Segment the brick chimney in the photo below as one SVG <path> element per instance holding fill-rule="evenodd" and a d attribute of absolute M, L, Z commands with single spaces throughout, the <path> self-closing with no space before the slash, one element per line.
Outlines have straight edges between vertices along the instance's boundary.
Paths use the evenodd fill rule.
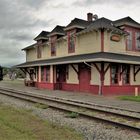
<path fill-rule="evenodd" d="M 91 13 L 87 13 L 87 21 L 92 21 L 93 19 L 93 14 Z"/>

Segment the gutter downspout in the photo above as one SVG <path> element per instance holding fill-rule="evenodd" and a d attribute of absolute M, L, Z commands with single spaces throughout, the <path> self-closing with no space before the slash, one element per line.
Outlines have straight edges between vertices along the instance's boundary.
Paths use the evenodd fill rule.
<path fill-rule="evenodd" d="M 102 86 L 103 84 L 101 72 L 100 73 L 100 81 L 99 88 L 98 95 L 102 95 Z M 93 68 L 95 68 L 93 66 L 84 61 L 84 65 L 85 64 L 90 67 Z"/>

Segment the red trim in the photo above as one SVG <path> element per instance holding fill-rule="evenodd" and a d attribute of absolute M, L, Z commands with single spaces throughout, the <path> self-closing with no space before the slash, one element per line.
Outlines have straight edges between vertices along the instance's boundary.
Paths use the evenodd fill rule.
<path fill-rule="evenodd" d="M 126 95 L 134 95 L 135 91 L 135 87 L 138 87 L 138 92 L 140 92 L 140 85 L 125 85 L 121 86 L 117 85 L 112 85 L 110 86 L 103 86 L 102 88 L 103 92 L 103 96 L 111 96 L 115 95 L 113 96 Z M 79 84 L 73 84 L 63 83 L 62 86 L 62 90 L 69 91 L 79 92 L 80 91 L 79 87 Z M 43 82 L 39 83 L 40 82 L 36 82 L 35 85 L 37 87 L 43 89 L 51 89 L 51 90 L 55 89 L 55 84 L 51 83 L 47 83 Z M 91 94 L 98 95 L 99 87 L 98 85 L 90 85 L 90 87 L 89 91 Z"/>
<path fill-rule="evenodd" d="M 90 92 L 93 94 L 98 95 L 99 91 L 99 85 L 90 85 Z"/>
<path fill-rule="evenodd" d="M 104 31 L 101 30 L 101 52 L 104 52 Z"/>
<path fill-rule="evenodd" d="M 41 89 L 49 89 L 53 90 L 54 88 L 54 84 L 53 83 L 41 82 L 36 82 L 35 86 Z"/>
<path fill-rule="evenodd" d="M 109 96 L 116 95 L 114 96 L 125 95 L 134 95 L 135 93 L 135 87 L 138 87 L 138 91 L 140 91 L 140 85 L 136 86 L 137 85 L 126 85 L 120 86 L 116 85 L 113 85 L 109 86 L 104 86 L 103 89 L 103 94 L 104 96 L 111 95 Z"/>
<path fill-rule="evenodd" d="M 73 84 L 63 83 L 62 86 L 62 90 L 71 91 L 78 91 L 79 93 L 79 84 Z"/>

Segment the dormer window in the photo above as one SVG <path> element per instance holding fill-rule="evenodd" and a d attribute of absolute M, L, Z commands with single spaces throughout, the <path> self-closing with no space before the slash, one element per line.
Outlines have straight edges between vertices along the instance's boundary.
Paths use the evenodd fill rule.
<path fill-rule="evenodd" d="M 127 31 L 129 34 L 127 38 L 127 49 L 128 51 L 132 51 L 133 50 L 132 41 L 132 31 Z"/>
<path fill-rule="evenodd" d="M 39 43 L 37 46 L 37 58 L 41 58 L 42 56 L 42 47 Z"/>
<path fill-rule="evenodd" d="M 140 51 L 140 32 L 136 32 L 135 37 L 136 35 L 135 39 L 136 37 L 136 50 Z"/>
<path fill-rule="evenodd" d="M 51 42 L 51 56 L 56 56 L 56 42 L 57 36 L 52 36 L 50 40 Z"/>
<path fill-rule="evenodd" d="M 68 32 L 68 52 L 71 53 L 75 52 L 75 32 L 76 34 L 75 30 L 73 31 Z"/>

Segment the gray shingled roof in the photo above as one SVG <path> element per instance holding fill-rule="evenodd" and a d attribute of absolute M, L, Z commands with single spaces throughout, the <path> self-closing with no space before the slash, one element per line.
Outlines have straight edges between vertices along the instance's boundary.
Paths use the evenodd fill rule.
<path fill-rule="evenodd" d="M 140 58 L 139 56 L 135 56 L 122 54 L 110 53 L 104 52 L 101 52 L 97 53 L 86 54 L 70 56 L 65 57 L 57 58 L 42 60 L 34 61 L 30 62 L 26 62 L 22 64 L 16 66 L 20 68 L 21 67 L 30 67 L 34 66 L 49 65 L 67 64 L 77 63 L 81 63 L 86 61 L 87 62 L 113 62 L 122 63 L 135 64 L 139 64 L 140 66 Z"/>
<path fill-rule="evenodd" d="M 36 47 L 36 43 L 34 44 L 33 44 L 22 49 L 23 50 L 28 50 L 34 47 L 35 45 Z"/>
<path fill-rule="evenodd" d="M 140 23 L 137 22 L 130 17 L 128 16 L 129 17 L 125 17 L 118 20 L 113 21 L 114 24 L 118 25 L 119 23 L 120 27 L 122 25 L 126 25 L 130 23 L 136 25 L 140 27 Z"/>
<path fill-rule="evenodd" d="M 122 33 L 127 33 L 117 27 L 112 23 L 114 22 L 110 20 L 103 17 L 94 21 L 88 26 L 87 27 L 84 31 L 96 30 L 103 29 L 108 29 Z"/>
<path fill-rule="evenodd" d="M 85 28 L 92 22 L 90 22 L 86 20 L 75 18 L 65 27 L 67 28 L 73 26 L 80 26 L 84 28 Z"/>
<path fill-rule="evenodd" d="M 50 33 L 49 35 L 53 34 L 53 33 L 65 35 L 66 34 L 64 30 L 65 26 L 63 26 L 57 25 Z"/>
<path fill-rule="evenodd" d="M 33 39 L 36 40 L 37 40 L 43 37 L 44 38 L 48 38 L 48 34 L 51 32 L 46 31 L 42 31 L 38 36 Z"/>

